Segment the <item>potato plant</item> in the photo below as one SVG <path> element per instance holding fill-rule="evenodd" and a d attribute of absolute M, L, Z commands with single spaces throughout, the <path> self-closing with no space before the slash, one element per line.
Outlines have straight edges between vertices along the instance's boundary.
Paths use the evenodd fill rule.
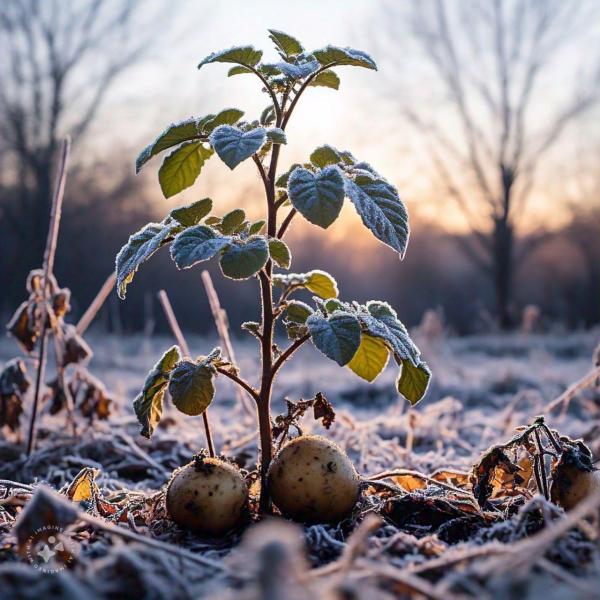
<path fill-rule="evenodd" d="M 261 511 L 269 510 L 270 501 L 266 482 L 273 451 L 270 405 L 274 381 L 289 358 L 308 340 L 326 357 L 372 383 L 383 370 L 391 356 L 399 368 L 397 391 L 413 405 L 425 395 L 431 373 L 394 309 L 383 300 L 363 303 L 341 300 L 335 279 L 319 268 L 303 273 L 290 272 L 292 254 L 284 238 L 297 215 L 325 230 L 334 224 L 346 199 L 354 206 L 367 230 L 403 259 L 409 239 L 408 213 L 395 187 L 371 166 L 348 151 L 325 145 L 318 146 L 303 164 L 295 164 L 280 174 L 278 170 L 281 150 L 288 142 L 286 129 L 301 97 L 313 87 L 339 88 L 338 67 L 349 66 L 377 70 L 375 62 L 363 51 L 329 45 L 308 53 L 297 39 L 280 31 L 268 31 L 279 57 L 273 62 L 263 61 L 263 52 L 251 46 L 241 46 L 210 54 L 199 63 L 198 68 L 217 63 L 230 64 L 228 75 L 256 77 L 269 102 L 257 120 L 246 120 L 242 110 L 229 107 L 215 114 L 189 118 L 169 126 L 136 159 L 137 172 L 152 158 L 168 150 L 157 175 L 166 199 L 193 185 L 205 163 L 216 154 L 232 171 L 243 161 L 251 159 L 264 186 L 265 219 L 250 223 L 241 207 L 221 216 L 212 214 L 213 202 L 209 197 L 172 211 L 160 223 L 150 223 L 131 236 L 116 258 L 118 296 L 125 298 L 126 291 L 140 265 L 162 247 L 169 245 L 171 257 L 179 269 L 187 269 L 216 258 L 224 276 L 236 280 L 257 279 L 263 310 L 259 321 L 244 323 L 241 327 L 257 339 L 261 360 L 258 388 L 251 385 L 217 348 L 197 359 L 182 356 L 176 345 L 167 351 L 150 373 L 134 405 L 144 436 L 150 436 L 160 420 L 164 393 L 168 386 L 175 406 L 187 415 L 202 415 L 214 398 L 214 378 L 221 373 L 243 388 L 256 402 L 260 437 Z M 285 328 L 290 343 L 282 350 L 275 344 L 276 325 Z M 312 294 L 312 303 L 302 302 L 293 296 L 304 289 Z"/>

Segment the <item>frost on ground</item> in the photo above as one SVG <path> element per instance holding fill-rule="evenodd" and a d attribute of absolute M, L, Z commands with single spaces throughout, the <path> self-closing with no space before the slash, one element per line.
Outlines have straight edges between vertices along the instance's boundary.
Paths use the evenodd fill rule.
<path fill-rule="evenodd" d="M 336 408 L 337 417 L 329 433 L 348 453 L 363 476 L 400 469 L 429 474 L 445 470 L 447 487 L 433 481 L 402 479 L 403 497 L 392 501 L 393 492 L 370 487 L 351 519 L 334 526 L 301 527 L 277 519 L 248 527 L 242 535 L 213 542 L 182 531 L 165 519 L 160 492 L 173 469 L 187 462 L 204 443 L 201 418 L 186 417 L 170 408 L 151 442 L 140 437 L 131 402 L 150 367 L 171 343 L 171 339 L 88 337 L 96 353 L 89 369 L 105 383 L 115 399 L 112 418 L 87 430 L 82 422 L 78 440 L 65 435 L 64 415 L 41 417 L 37 452 L 27 461 L 20 454 L 20 448 L 8 439 L 0 444 L 0 479 L 29 484 L 45 482 L 56 490 L 65 489 L 85 467 L 98 470 L 99 497 L 124 510 L 109 518 L 122 528 L 196 553 L 205 562 L 201 563 L 79 524 L 70 530 L 77 550 L 70 566 L 53 575 L 45 574 L 17 555 L 12 523 L 18 507 L 32 492 L 0 483 L 0 588 L 6 597 L 33 598 L 141 598 L 302 598 L 407 597 L 580 598 L 596 597 L 600 584 L 597 524 L 593 521 L 561 535 L 551 533 L 565 523 L 563 511 L 534 492 L 515 501 L 505 516 L 479 513 L 460 487 L 461 473 L 468 472 L 487 447 L 509 440 L 517 426 L 527 424 L 572 383 L 588 372 L 600 333 L 534 336 L 513 335 L 418 341 L 435 375 L 428 397 L 413 410 L 396 396 L 391 368 L 372 386 L 360 382 L 352 373 L 321 360 L 310 348 L 302 349 L 295 364 L 282 372 L 276 388 L 274 414 L 280 412 L 284 396 L 294 401 L 323 391 Z M 216 447 L 247 469 L 252 469 L 257 459 L 253 418 L 243 411 L 229 382 L 219 378 L 216 399 L 209 411 Z M 600 393 L 590 390 L 577 394 L 564 411 L 560 407 L 547 416 L 548 426 L 574 438 L 584 438 L 595 458 L 600 456 Z M 237 342 L 239 368 L 248 379 L 256 369 L 251 346 Z M 192 351 L 204 355 L 216 344 L 214 340 L 189 337 Z M 302 422 L 304 431 L 323 433 L 309 417 Z M 0 347 L 2 363 L 13 355 L 8 342 Z M 98 500 L 84 505 L 92 514 L 102 508 Z M 383 510 L 384 521 L 368 515 Z"/>

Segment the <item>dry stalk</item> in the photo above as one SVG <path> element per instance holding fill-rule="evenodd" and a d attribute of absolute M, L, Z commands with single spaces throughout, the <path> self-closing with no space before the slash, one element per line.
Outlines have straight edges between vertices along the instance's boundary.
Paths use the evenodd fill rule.
<path fill-rule="evenodd" d="M 113 271 L 105 281 L 94 299 L 80 319 L 76 326 L 76 331 L 78 335 L 83 335 L 95 317 L 114 287 L 116 282 L 116 275 Z"/>

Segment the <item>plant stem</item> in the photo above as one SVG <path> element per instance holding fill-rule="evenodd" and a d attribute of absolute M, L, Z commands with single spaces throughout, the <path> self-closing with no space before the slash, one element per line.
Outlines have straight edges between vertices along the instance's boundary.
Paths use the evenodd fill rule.
<path fill-rule="evenodd" d="M 63 142 L 60 165 L 57 175 L 50 216 L 50 222 L 43 262 L 43 274 L 41 291 L 42 297 L 42 314 L 41 333 L 34 398 L 29 426 L 27 448 L 27 457 L 31 456 L 35 443 L 36 428 L 35 428 L 41 388 L 45 370 L 47 337 L 48 333 L 47 292 L 48 281 L 52 275 L 56 251 L 58 232 L 62 211 L 62 203 L 65 189 L 67 166 L 70 148 L 70 140 L 68 136 Z"/>
<path fill-rule="evenodd" d="M 298 211 L 294 208 L 292 208 L 287 215 L 281 225 L 279 229 L 277 234 L 277 238 L 282 239 L 292 220 Z"/>
<path fill-rule="evenodd" d="M 190 350 L 178 323 L 167 294 L 165 290 L 158 291 L 158 297 L 170 327 L 173 334 L 183 352 L 186 356 L 190 356 Z M 215 457 L 215 452 L 207 412 L 207 408 L 202 414 L 208 452 L 211 457 Z"/>
<path fill-rule="evenodd" d="M 116 282 L 116 275 L 113 271 L 107 278 L 94 299 L 80 319 L 76 326 L 76 331 L 79 336 L 83 335 L 95 317 L 114 287 Z"/>

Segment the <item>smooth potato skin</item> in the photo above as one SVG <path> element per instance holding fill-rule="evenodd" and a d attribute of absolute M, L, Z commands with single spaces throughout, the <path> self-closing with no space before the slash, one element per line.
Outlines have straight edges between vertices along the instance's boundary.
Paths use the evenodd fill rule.
<path fill-rule="evenodd" d="M 551 498 L 557 504 L 563 507 L 566 511 L 570 511 L 588 496 L 596 491 L 600 490 L 600 471 L 586 471 L 579 469 L 573 465 L 564 465 L 558 471 L 552 484 L 551 491 Z"/>
<path fill-rule="evenodd" d="M 181 527 L 212 536 L 218 536 L 233 528 L 240 520 L 248 499 L 248 488 L 242 475 L 236 467 L 216 458 L 203 458 L 199 468 L 195 460 L 175 472 L 167 488 L 166 503 L 169 516 Z"/>
<path fill-rule="evenodd" d="M 268 483 L 271 496 L 274 503 L 283 515 L 297 521 L 312 523 L 324 523 L 337 522 L 349 515 L 357 502 L 360 489 L 360 479 L 351 461 L 338 445 L 322 436 L 300 436 L 287 444 L 280 450 L 271 463 L 268 476 Z"/>

